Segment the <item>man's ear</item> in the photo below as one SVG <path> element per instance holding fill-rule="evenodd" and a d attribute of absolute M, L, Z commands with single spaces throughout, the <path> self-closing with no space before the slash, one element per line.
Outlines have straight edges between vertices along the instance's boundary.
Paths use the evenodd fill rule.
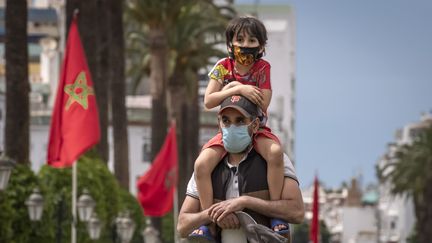
<path fill-rule="evenodd" d="M 253 133 L 256 133 L 257 132 L 259 128 L 260 122 L 258 117 L 257 116 L 254 120 L 252 125 Z"/>

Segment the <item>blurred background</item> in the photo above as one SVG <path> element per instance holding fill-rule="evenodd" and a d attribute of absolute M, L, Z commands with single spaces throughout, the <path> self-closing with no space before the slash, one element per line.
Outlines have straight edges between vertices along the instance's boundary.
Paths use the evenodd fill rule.
<path fill-rule="evenodd" d="M 295 164 L 307 211 L 305 223 L 294 227 L 294 242 L 308 242 L 308 223 L 311 218 L 313 180 L 316 175 L 320 183 L 320 198 L 321 242 L 431 242 L 423 238 L 432 213 L 425 208 L 432 199 L 432 194 L 426 188 L 432 181 L 430 177 L 432 146 L 425 133 L 432 122 L 432 14 L 432 2 L 425 0 L 304 1 L 298 0 L 177 0 L 131 0 L 118 2 L 103 0 L 45 0 L 11 1 L 1 0 L 0 5 L 0 149 L 18 164 L 12 172 L 8 189 L 0 192 L 0 237 L 2 242 L 53 242 L 63 235 L 68 240 L 70 216 L 59 202 L 65 200 L 68 208 L 69 170 L 59 172 L 45 166 L 50 123 L 68 28 L 75 8 L 80 10 L 78 24 L 94 84 L 99 110 L 102 137 L 100 143 L 84 157 L 83 178 L 78 189 L 88 188 L 98 205 L 97 211 L 104 229 L 98 242 L 115 242 L 114 220 L 119 213 L 133 212 L 136 230 L 130 242 L 141 242 L 146 239 L 141 233 L 150 224 L 160 231 L 164 242 L 174 242 L 172 215 L 147 222 L 135 200 L 137 180 L 147 171 L 162 144 L 171 120 L 177 121 L 179 146 L 179 171 L 178 192 L 179 204 L 183 201 L 186 184 L 193 170 L 193 163 L 202 145 L 217 132 L 216 110 L 203 109 L 203 96 L 208 81 L 207 74 L 217 60 L 226 55 L 224 32 L 226 23 L 236 15 L 254 15 L 265 23 L 269 38 L 264 58 L 270 62 L 273 93 L 268 124 L 281 140 L 285 152 Z M 45 224 L 30 222 L 24 202 L 36 186 L 45 194 Z M 86 234 L 82 232 L 78 242 L 95 242 Z M 429 218 L 417 218 L 419 212 L 429 213 Z M 92 178 L 98 178 L 98 188 L 93 185 Z M 58 216 L 63 210 L 66 214 L 58 222 Z M 423 150 L 422 157 L 410 156 Z M 116 189 L 111 194 L 105 183 Z M 86 224 L 80 223 L 81 231 L 85 231 Z M 115 200 L 114 204 L 108 205 L 106 200 Z M 401 169 L 409 174 L 398 173 Z"/>

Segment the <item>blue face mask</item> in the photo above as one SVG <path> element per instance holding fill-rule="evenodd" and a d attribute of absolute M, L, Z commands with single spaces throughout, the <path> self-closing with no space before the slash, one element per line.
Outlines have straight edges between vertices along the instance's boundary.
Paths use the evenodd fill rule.
<path fill-rule="evenodd" d="M 232 125 L 231 126 L 226 128 L 222 127 L 222 138 L 225 150 L 230 153 L 239 153 L 244 151 L 251 143 L 251 137 L 248 131 L 248 126 L 250 125 L 242 125 L 238 126 Z"/>

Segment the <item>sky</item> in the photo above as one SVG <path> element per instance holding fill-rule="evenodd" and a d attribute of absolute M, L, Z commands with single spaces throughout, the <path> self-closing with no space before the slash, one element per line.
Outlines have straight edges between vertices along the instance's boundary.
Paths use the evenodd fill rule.
<path fill-rule="evenodd" d="M 297 85 L 296 96 L 297 100 L 296 115 L 296 169 L 302 188 L 311 186 L 315 173 L 327 187 L 337 188 L 343 182 L 349 182 L 352 177 L 361 175 L 361 182 L 363 186 L 376 181 L 375 164 L 386 151 L 387 144 L 394 141 L 395 131 L 405 125 L 419 120 L 422 112 L 432 112 L 432 0 L 364 0 L 358 1 L 336 0 L 236 0 L 236 3 L 289 4 L 294 8 L 296 19 L 296 65 Z"/>

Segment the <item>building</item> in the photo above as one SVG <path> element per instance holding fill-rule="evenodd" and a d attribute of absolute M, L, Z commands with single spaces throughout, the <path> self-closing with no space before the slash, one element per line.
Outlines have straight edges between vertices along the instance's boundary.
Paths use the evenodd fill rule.
<path fill-rule="evenodd" d="M 368 188 L 364 194 L 362 188 L 358 187 L 357 179 L 352 179 L 351 184 L 347 187 L 343 186 L 338 189 L 324 189 L 321 185 L 319 189 L 319 219 L 323 221 L 327 227 L 331 236 L 331 242 L 336 243 L 375 243 L 377 238 L 377 225 L 376 208 L 377 200 L 376 191 L 374 187 Z M 306 221 L 310 221 L 312 217 L 313 189 L 313 184 L 302 192 L 305 208 L 305 217 Z"/>
<path fill-rule="evenodd" d="M 390 192 L 390 182 L 386 181 L 381 183 L 379 189 L 380 196 L 379 203 L 379 216 L 380 220 L 379 225 L 380 230 L 379 235 L 379 242 L 392 242 L 405 243 L 412 232 L 415 224 L 415 217 L 412 199 L 406 196 L 398 195 L 392 195 Z M 387 150 L 382 157 L 378 160 L 377 165 L 378 169 L 382 169 L 392 162 L 398 147 L 404 145 L 412 143 L 413 139 L 418 135 L 419 131 L 427 126 L 432 124 L 432 113 L 426 113 L 421 116 L 420 121 L 409 124 L 396 131 L 394 142 L 388 144 Z M 385 172 L 385 174 L 390 172 L 392 168 L 388 166 Z"/>

